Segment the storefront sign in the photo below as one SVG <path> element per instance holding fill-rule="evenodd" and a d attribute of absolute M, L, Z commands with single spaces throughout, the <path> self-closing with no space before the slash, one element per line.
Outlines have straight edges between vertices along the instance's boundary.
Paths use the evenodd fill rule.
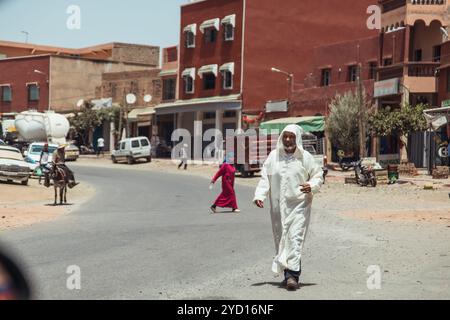
<path fill-rule="evenodd" d="M 445 100 L 443 101 L 442 102 L 442 107 L 450 107 L 450 100 Z"/>
<path fill-rule="evenodd" d="M 392 95 L 395 95 L 399 93 L 399 82 L 400 84 L 399 78 L 396 78 L 392 79 L 375 82 L 374 87 L 374 96 L 375 98 Z"/>
<path fill-rule="evenodd" d="M 277 112 L 287 112 L 288 110 L 288 102 L 286 101 L 273 101 L 275 102 L 270 101 L 266 103 L 266 113 Z"/>

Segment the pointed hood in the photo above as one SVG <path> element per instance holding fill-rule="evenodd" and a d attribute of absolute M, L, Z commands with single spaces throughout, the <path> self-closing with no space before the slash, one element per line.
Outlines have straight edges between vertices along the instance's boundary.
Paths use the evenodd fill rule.
<path fill-rule="evenodd" d="M 302 157 L 304 152 L 302 139 L 302 135 L 304 131 L 301 127 L 295 124 L 291 124 L 285 127 L 285 128 L 280 135 L 278 140 L 277 147 L 278 152 L 281 156 L 285 154 L 284 147 L 282 139 L 283 139 L 283 135 L 285 132 L 289 132 L 295 134 L 296 138 L 296 144 L 297 148 L 294 155 L 301 158 Z"/>

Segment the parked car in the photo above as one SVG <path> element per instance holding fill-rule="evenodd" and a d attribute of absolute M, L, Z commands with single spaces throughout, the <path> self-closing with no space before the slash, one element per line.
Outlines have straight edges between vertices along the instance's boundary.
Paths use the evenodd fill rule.
<path fill-rule="evenodd" d="M 76 161 L 78 158 L 80 154 L 80 150 L 77 146 L 72 143 L 70 144 L 65 149 L 65 160 L 68 161 Z"/>
<path fill-rule="evenodd" d="M 151 162 L 151 149 L 150 142 L 147 137 L 137 137 L 135 138 L 128 138 L 120 141 L 117 149 L 112 152 L 111 158 L 114 164 L 120 161 L 125 161 L 129 164 L 133 164 L 136 160 L 140 159 L 144 159 L 148 162 Z"/>
<path fill-rule="evenodd" d="M 0 145 L 6 145 L 6 143 L 2 140 L 0 138 Z"/>
<path fill-rule="evenodd" d="M 13 147 L 7 146 L 0 146 L 0 180 L 11 182 L 15 181 L 19 182 L 23 185 L 28 185 L 28 181 L 31 173 L 31 169 L 28 163 L 24 161 L 23 157 L 19 149 Z"/>
<path fill-rule="evenodd" d="M 31 167 L 33 171 L 39 166 L 40 156 L 45 144 L 47 144 L 44 142 L 35 142 L 30 144 L 27 151 L 25 151 L 25 161 L 30 164 Z M 48 161 L 51 162 L 53 153 L 58 147 L 58 145 L 56 144 L 48 144 L 49 148 L 49 157 Z"/>

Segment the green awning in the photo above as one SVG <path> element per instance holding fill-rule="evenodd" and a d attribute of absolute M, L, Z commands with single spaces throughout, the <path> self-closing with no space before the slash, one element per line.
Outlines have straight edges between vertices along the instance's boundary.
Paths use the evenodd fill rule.
<path fill-rule="evenodd" d="M 271 130 L 279 130 L 280 133 L 287 125 L 292 124 L 296 124 L 300 126 L 305 132 L 321 132 L 325 130 L 325 116 L 315 116 L 313 117 L 300 117 L 282 118 L 264 122 L 260 124 L 260 129 Z"/>

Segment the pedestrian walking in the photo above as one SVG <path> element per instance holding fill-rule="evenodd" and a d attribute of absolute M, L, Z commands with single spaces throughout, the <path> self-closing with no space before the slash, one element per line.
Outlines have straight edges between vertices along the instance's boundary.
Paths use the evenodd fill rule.
<path fill-rule="evenodd" d="M 284 271 L 284 279 L 283 283 L 289 291 L 297 290 L 301 269 L 302 250 L 309 225 L 313 195 L 319 191 L 323 181 L 323 172 L 320 166 L 316 164 L 313 156 L 302 147 L 302 129 L 296 125 L 289 125 L 283 131 L 278 141 L 276 149 L 270 153 L 262 168 L 261 178 L 255 192 L 254 203 L 260 208 L 264 208 L 264 202 L 268 196 L 270 200 L 272 226 L 276 250 L 276 256 L 273 261 L 272 271 L 280 274 Z"/>
<path fill-rule="evenodd" d="M 187 150 L 188 146 L 187 144 L 183 144 L 183 145 L 180 151 L 181 163 L 179 164 L 178 169 L 180 169 L 183 165 L 184 163 L 184 170 L 187 170 L 188 162 L 188 154 Z"/>
<path fill-rule="evenodd" d="M 213 178 L 210 185 L 213 185 L 221 176 L 222 180 L 222 191 L 210 209 L 211 209 L 212 213 L 217 213 L 217 207 L 224 208 L 231 208 L 234 213 L 239 213 L 240 211 L 238 208 L 234 187 L 235 175 L 236 170 L 233 165 L 230 164 L 228 159 L 226 159 L 221 166 L 219 170 Z"/>
<path fill-rule="evenodd" d="M 102 156 L 104 156 L 104 154 L 105 140 L 102 138 L 104 137 L 100 137 L 99 139 L 98 137 L 97 144 L 97 156 L 98 158 L 101 152 Z"/>

